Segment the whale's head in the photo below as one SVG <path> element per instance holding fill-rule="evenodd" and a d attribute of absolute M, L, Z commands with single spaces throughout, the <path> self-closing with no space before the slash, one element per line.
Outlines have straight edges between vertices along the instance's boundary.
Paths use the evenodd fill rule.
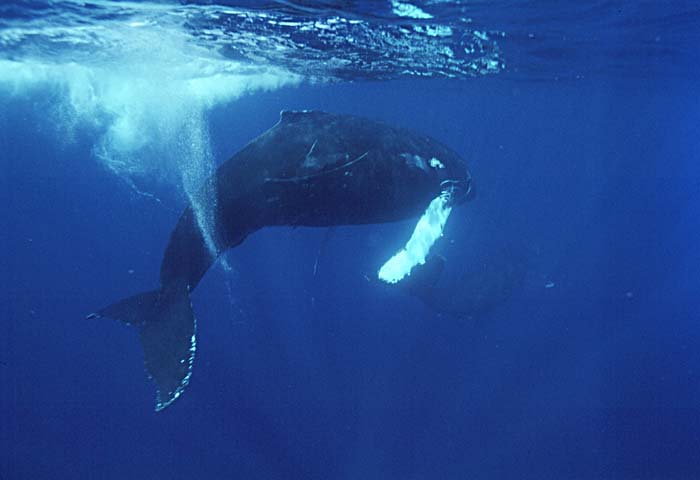
<path fill-rule="evenodd" d="M 466 163 L 458 154 L 447 147 L 438 144 L 436 151 L 431 164 L 441 163 L 442 167 L 438 166 L 436 174 L 440 183 L 440 187 L 441 191 L 449 195 L 451 205 L 458 205 L 474 198 L 475 192 L 471 174 L 467 167 Z"/>
<path fill-rule="evenodd" d="M 410 153 L 402 153 L 401 155 L 407 165 L 414 170 L 419 170 L 424 177 L 430 184 L 433 191 L 445 194 L 449 199 L 450 205 L 458 205 L 474 198 L 475 192 L 472 177 L 464 160 L 455 152 L 449 148 L 425 136 L 422 142 Z"/>
<path fill-rule="evenodd" d="M 423 137 L 412 141 L 412 153 L 401 153 L 409 177 L 416 179 L 414 185 L 422 184 L 428 188 L 423 191 L 430 194 L 431 200 L 426 206 L 415 227 L 412 235 L 403 248 L 381 266 L 377 274 L 379 279 L 391 284 L 397 283 L 408 277 L 416 266 L 425 264 L 429 252 L 433 245 L 442 235 L 447 220 L 454 206 L 463 203 L 474 195 L 471 175 L 464 161 L 452 150 L 428 137 Z"/>

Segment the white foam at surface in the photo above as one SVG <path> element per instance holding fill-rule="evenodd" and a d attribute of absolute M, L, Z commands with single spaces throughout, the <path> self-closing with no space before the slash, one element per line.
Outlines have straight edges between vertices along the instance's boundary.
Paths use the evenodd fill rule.
<path fill-rule="evenodd" d="M 213 212 L 215 192 L 207 180 L 214 171 L 214 161 L 209 138 L 207 114 L 214 107 L 229 103 L 248 93 L 274 89 L 300 82 L 301 78 L 282 69 L 270 66 L 253 66 L 234 61 L 193 42 L 180 16 L 166 14 L 159 6 L 139 6 L 137 14 L 126 14 L 113 20 L 78 25 L 70 18 L 38 19 L 0 30 L 0 46 L 10 46 L 12 56 L 0 55 L 0 96 L 14 96 L 32 101 L 36 93 L 50 99 L 41 105 L 42 117 L 53 127 L 60 141 L 71 142 L 79 131 L 89 132 L 94 139 L 93 150 L 94 157 L 136 189 L 133 179 L 147 178 L 179 184 L 192 205 L 208 247 L 215 254 Z M 31 42 L 32 48 L 23 51 L 26 42 Z"/>
<path fill-rule="evenodd" d="M 432 201 L 419 220 L 410 238 L 404 247 L 384 264 L 378 272 L 379 279 L 391 284 L 397 283 L 409 275 L 415 266 L 424 264 L 430 249 L 438 239 L 442 236 L 445 224 L 451 212 L 448 194 L 443 193 Z"/>
<path fill-rule="evenodd" d="M 95 64 L 54 61 L 44 59 L 0 60 L 0 94 L 23 95 L 43 90 L 53 92 L 56 100 L 45 114 L 55 126 L 61 137 L 70 139 L 77 128 L 87 128 L 98 134 L 93 150 L 97 157 L 116 173 L 128 176 L 151 175 L 167 176 L 181 171 L 180 158 L 190 162 L 194 152 L 186 142 L 179 142 L 184 132 L 190 139 L 204 121 L 207 112 L 213 107 L 231 102 L 247 93 L 273 89 L 300 82 L 300 77 L 272 67 L 255 71 L 227 60 L 213 58 L 192 60 L 168 58 L 161 47 L 153 50 L 153 57 L 135 56 L 115 58 L 108 64 Z M 180 54 L 181 50 L 173 45 L 170 54 Z"/>

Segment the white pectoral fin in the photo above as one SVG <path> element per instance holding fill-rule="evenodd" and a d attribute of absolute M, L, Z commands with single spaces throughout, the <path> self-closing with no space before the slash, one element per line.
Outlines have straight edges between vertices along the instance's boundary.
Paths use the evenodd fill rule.
<path fill-rule="evenodd" d="M 430 249 L 437 240 L 442 236 L 445 224 L 451 212 L 449 193 L 444 193 L 432 200 L 425 212 L 419 220 L 411 236 L 406 245 L 383 265 L 378 272 L 379 279 L 391 284 L 397 283 L 409 275 L 415 266 L 424 264 Z"/>

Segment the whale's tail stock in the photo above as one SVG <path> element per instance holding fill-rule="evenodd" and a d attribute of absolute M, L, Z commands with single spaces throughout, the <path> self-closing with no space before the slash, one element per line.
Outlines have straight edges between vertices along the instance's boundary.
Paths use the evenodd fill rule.
<path fill-rule="evenodd" d="M 115 319 L 139 329 L 140 338 L 144 353 L 144 361 L 147 372 L 156 385 L 157 390 L 155 411 L 160 411 L 167 407 L 181 395 L 190 380 L 196 345 L 196 323 L 187 289 L 179 288 L 171 288 L 151 291 L 131 296 L 87 316 L 88 319 L 105 317 Z"/>

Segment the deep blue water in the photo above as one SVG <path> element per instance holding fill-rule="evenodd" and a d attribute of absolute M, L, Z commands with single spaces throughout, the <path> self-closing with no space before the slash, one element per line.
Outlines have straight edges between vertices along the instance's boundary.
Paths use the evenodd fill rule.
<path fill-rule="evenodd" d="M 414 1 L 433 19 L 399 17 L 390 2 L 237 4 L 246 12 L 264 12 L 293 31 L 261 31 L 260 23 L 224 26 L 242 37 L 207 36 L 196 9 L 186 18 L 184 47 L 181 23 L 165 21 L 163 10 L 98 13 L 116 4 L 52 3 L 54 16 L 42 18 L 43 2 L 19 2 L 0 10 L 0 293 L 0 478 L 407 479 L 700 479 L 700 162 L 700 86 L 697 66 L 698 6 L 690 2 L 664 7 L 644 2 L 593 2 L 589 9 L 521 2 L 464 5 Z M 437 250 L 448 259 L 441 297 L 456 313 L 444 313 L 396 289 L 367 280 L 410 234 L 414 222 L 334 229 L 268 228 L 254 234 L 210 270 L 192 297 L 199 328 L 193 378 L 180 400 L 156 414 L 136 330 L 109 320 L 85 320 L 86 314 L 126 296 L 156 287 L 163 249 L 192 189 L 218 164 L 276 122 L 282 109 L 318 109 L 373 118 L 433 136 L 465 156 L 477 186 L 477 198 L 453 211 Z M 302 26 L 345 16 L 366 27 L 364 41 L 395 35 L 394 26 L 451 26 L 445 45 L 404 37 L 385 64 L 363 47 L 357 49 L 325 35 Z M 490 31 L 479 52 L 444 63 L 430 61 L 436 48 L 475 46 L 472 29 Z M 127 35 L 111 24 L 120 14 L 154 28 L 163 45 L 155 47 L 149 34 Z M 287 40 L 316 46 L 312 53 L 275 56 L 273 45 L 290 45 Z M 482 308 L 471 310 L 458 302 L 491 282 Z M 400 56 L 407 45 L 425 53 L 419 66 Z M 222 58 L 185 48 L 196 37 L 203 52 L 222 48 Z M 332 58 L 363 60 L 334 70 Z M 474 71 L 471 65 L 490 59 L 492 68 Z M 544 39 L 540 49 L 525 43 L 530 36 Z M 254 49 L 243 32 L 257 32 Z"/>

